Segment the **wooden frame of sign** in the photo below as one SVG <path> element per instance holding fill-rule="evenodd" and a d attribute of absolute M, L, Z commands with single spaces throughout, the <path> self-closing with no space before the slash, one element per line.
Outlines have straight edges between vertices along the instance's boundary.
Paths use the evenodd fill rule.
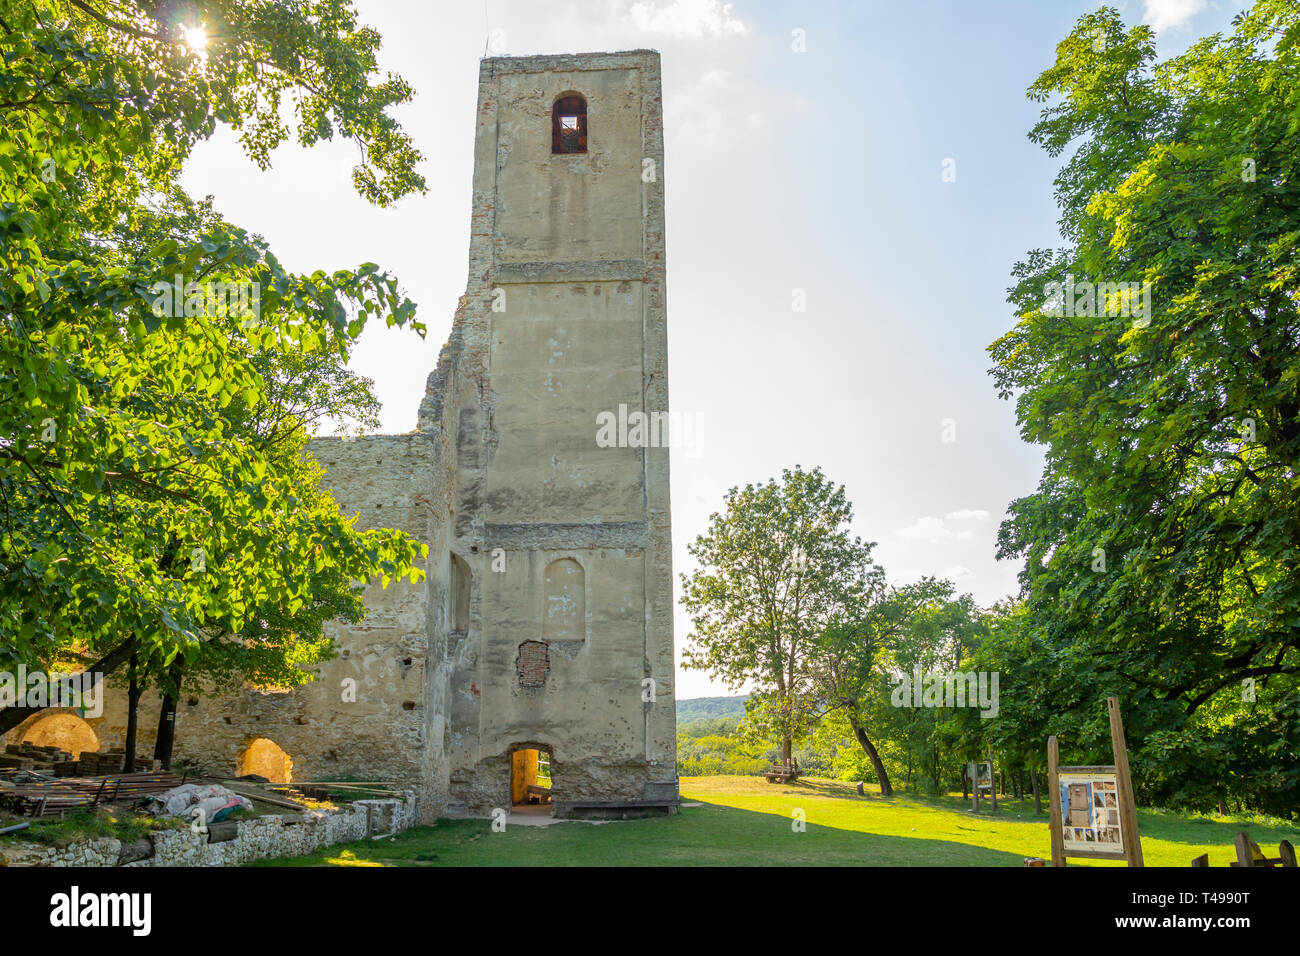
<path fill-rule="evenodd" d="M 994 774 L 994 768 L 992 760 L 976 762 L 968 762 L 968 775 L 971 783 L 972 809 L 977 815 L 980 811 L 980 789 L 988 790 L 992 800 L 992 812 L 997 813 L 997 797 L 996 780 Z M 989 783 L 985 784 L 980 783 L 979 768 L 987 765 L 989 769 Z"/>
<path fill-rule="evenodd" d="M 1066 856 L 1125 860 L 1129 866 L 1144 866 L 1127 754 L 1118 698 L 1109 696 L 1107 702 L 1115 765 L 1060 766 L 1057 737 L 1049 737 L 1047 745 L 1050 797 L 1051 856 L 1053 866 L 1066 866 Z M 1070 799 L 1071 827 L 1076 837 L 1092 833 L 1087 842 L 1095 842 L 1097 849 L 1067 844 L 1065 833 L 1065 811 L 1062 800 L 1062 777 L 1066 778 Z M 1114 812 L 1115 826 L 1109 825 Z"/>

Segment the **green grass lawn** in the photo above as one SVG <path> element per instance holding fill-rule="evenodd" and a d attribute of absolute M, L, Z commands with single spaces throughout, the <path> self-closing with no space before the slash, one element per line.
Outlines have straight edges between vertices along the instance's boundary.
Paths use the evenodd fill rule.
<path fill-rule="evenodd" d="M 896 865 L 1021 866 L 1026 856 L 1050 856 L 1047 814 L 1035 818 L 1032 801 L 1000 800 L 999 815 L 973 814 L 958 794 L 943 798 L 857 796 L 851 784 L 810 777 L 788 785 L 769 784 L 755 776 L 682 777 L 681 794 L 687 805 L 674 817 L 604 823 L 562 823 L 543 828 L 513 826 L 494 834 L 488 820 L 445 820 L 386 840 L 357 842 L 328 848 L 310 856 L 263 861 L 253 865 L 306 866 L 782 865 Z M 1188 866 L 1194 856 L 1209 851 L 1211 866 L 1226 866 L 1235 857 L 1233 838 L 1243 828 L 1272 853 L 1281 838 L 1300 843 L 1300 828 L 1273 819 L 1200 817 L 1156 811 L 1138 812 L 1145 860 L 1148 866 Z M 795 809 L 804 810 L 807 826 L 803 833 L 792 829 Z M 1070 865 L 1123 866 L 1118 862 L 1078 860 Z"/>

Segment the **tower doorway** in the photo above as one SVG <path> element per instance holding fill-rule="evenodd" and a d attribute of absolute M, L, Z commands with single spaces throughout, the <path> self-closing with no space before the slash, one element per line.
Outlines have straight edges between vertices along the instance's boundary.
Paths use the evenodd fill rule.
<path fill-rule="evenodd" d="M 512 813 L 524 813 L 549 816 L 551 812 L 551 755 L 548 748 L 522 744 L 512 748 L 510 755 L 511 776 L 510 780 Z"/>

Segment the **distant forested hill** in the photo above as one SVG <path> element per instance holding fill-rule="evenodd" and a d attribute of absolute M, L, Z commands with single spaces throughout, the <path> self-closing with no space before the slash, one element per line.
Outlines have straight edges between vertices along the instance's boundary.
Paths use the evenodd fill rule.
<path fill-rule="evenodd" d="M 705 697 L 676 701 L 676 715 L 678 724 L 682 724 L 697 720 L 730 717 L 742 717 L 744 713 L 744 705 L 748 695 L 728 697 Z"/>

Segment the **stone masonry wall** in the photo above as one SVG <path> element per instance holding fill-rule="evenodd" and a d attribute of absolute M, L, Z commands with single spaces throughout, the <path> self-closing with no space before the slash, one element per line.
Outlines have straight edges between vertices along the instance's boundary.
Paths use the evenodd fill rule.
<path fill-rule="evenodd" d="M 316 667 L 316 680 L 289 691 L 245 690 L 217 697 L 187 692 L 178 703 L 174 757 L 215 776 L 240 774 L 240 758 L 252 741 L 266 737 L 286 751 L 293 763 L 293 777 L 298 780 L 352 778 L 388 780 L 426 792 L 426 720 L 429 595 L 427 582 L 393 581 L 385 590 L 377 579 L 367 586 L 364 598 L 369 614 L 360 624 L 326 623 L 336 643 L 337 657 Z M 372 436 L 352 440 L 316 439 L 309 448 L 326 468 L 325 483 L 333 489 L 345 514 L 357 514 L 359 528 L 396 527 L 427 543 L 430 505 L 417 480 L 429 469 L 430 445 L 424 435 Z M 108 677 L 102 716 L 85 718 L 103 750 L 123 746 L 126 729 L 126 697 L 123 673 Z M 137 753 L 153 753 L 159 711 L 158 694 L 148 692 L 140 701 Z M 46 713 L 32 717 L 5 735 L 5 743 L 18 742 Z M 426 812 L 436 815 L 443 804 L 437 789 L 428 793 Z M 355 693 L 345 694 L 346 682 L 355 682 Z"/>
<path fill-rule="evenodd" d="M 236 822 L 236 838 L 217 843 L 208 843 L 209 834 L 184 830 L 158 831 L 149 836 L 154 848 L 152 857 L 123 865 L 130 867 L 198 866 L 234 866 L 265 858 L 305 855 L 326 846 L 397 833 L 409 828 L 415 821 L 413 793 L 405 799 L 358 800 L 334 810 L 311 811 L 298 815 L 268 815 Z M 122 845 L 117 839 L 107 838 L 79 842 L 63 848 L 22 842 L 7 837 L 0 841 L 0 866 L 116 867 Z"/>

